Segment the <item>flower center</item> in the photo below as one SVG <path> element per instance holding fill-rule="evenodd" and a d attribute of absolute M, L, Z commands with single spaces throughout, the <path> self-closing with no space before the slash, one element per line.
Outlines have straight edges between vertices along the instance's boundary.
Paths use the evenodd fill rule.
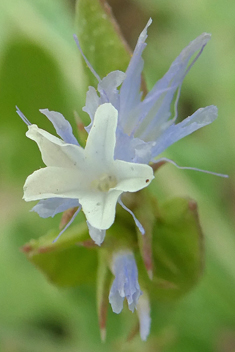
<path fill-rule="evenodd" d="M 92 187 L 100 191 L 104 192 L 108 192 L 110 188 L 114 188 L 117 184 L 117 180 L 115 176 L 106 174 L 102 174 L 99 179 L 94 180 L 92 183 Z"/>

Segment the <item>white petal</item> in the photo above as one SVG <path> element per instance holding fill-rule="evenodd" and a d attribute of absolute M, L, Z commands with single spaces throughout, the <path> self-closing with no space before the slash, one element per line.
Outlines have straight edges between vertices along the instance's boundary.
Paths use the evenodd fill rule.
<path fill-rule="evenodd" d="M 153 169 L 148 165 L 131 163 L 120 160 L 115 160 L 114 165 L 114 173 L 118 181 L 117 185 L 114 189 L 121 190 L 124 192 L 135 192 L 148 186 L 153 179 L 154 178 Z"/>
<path fill-rule="evenodd" d="M 90 237 L 93 239 L 96 244 L 100 246 L 101 244 L 104 240 L 106 232 L 106 230 L 102 230 L 95 228 L 87 221 L 87 225 L 89 230 Z"/>
<path fill-rule="evenodd" d="M 104 169 L 106 165 L 112 162 L 114 154 L 114 149 L 116 141 L 115 133 L 116 131 L 117 125 L 118 111 L 109 103 L 105 103 L 107 104 L 100 105 L 95 113 L 94 122 L 88 136 L 87 142 L 85 150 L 86 156 L 94 161 Z"/>
<path fill-rule="evenodd" d="M 27 177 L 24 187 L 24 196 L 23 198 L 27 201 L 37 200 L 51 198 L 72 198 L 79 199 L 79 197 L 84 195 L 87 191 L 87 180 L 84 176 L 79 170 L 75 169 L 70 169 L 55 167 L 47 167 L 36 171 Z"/>
<path fill-rule="evenodd" d="M 86 192 L 83 196 L 79 198 L 79 201 L 82 205 L 83 210 L 86 217 L 88 221 L 92 226 L 101 230 L 107 229 L 114 223 L 116 204 L 118 199 L 122 191 L 110 189 L 108 192 L 102 192 L 98 191 L 90 192 Z"/>
<path fill-rule="evenodd" d="M 80 147 L 73 144 L 67 144 L 62 140 L 39 128 L 35 125 L 30 125 L 26 134 L 26 136 L 36 142 L 41 152 L 43 162 L 48 166 L 58 166 L 70 168 L 74 168 L 78 165 L 82 168 L 84 157 L 84 150 Z"/>
<path fill-rule="evenodd" d="M 74 136 L 72 130 L 72 128 L 70 124 L 64 117 L 61 113 L 53 111 L 49 111 L 48 109 L 40 109 L 39 111 L 45 115 L 52 123 L 58 135 L 67 143 L 78 145 L 78 141 L 77 140 Z"/>

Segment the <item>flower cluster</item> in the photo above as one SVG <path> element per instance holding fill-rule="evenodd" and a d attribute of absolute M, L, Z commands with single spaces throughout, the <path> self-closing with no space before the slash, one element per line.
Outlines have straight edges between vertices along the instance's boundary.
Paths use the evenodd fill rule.
<path fill-rule="evenodd" d="M 30 123 L 17 107 L 17 113 L 29 127 L 26 136 L 36 142 L 40 150 L 45 167 L 34 172 L 27 178 L 24 187 L 24 201 L 40 200 L 38 204 L 31 209 L 44 218 L 51 217 L 70 208 L 78 207 L 77 211 L 65 228 L 70 224 L 81 209 L 85 214 L 90 235 L 96 244 L 101 245 L 105 237 L 105 231 L 111 227 L 114 222 L 117 202 L 132 215 L 134 220 L 143 235 L 144 229 L 131 210 L 124 205 L 121 199 L 122 192 L 136 192 L 148 186 L 154 178 L 153 169 L 149 164 L 154 164 L 164 161 L 171 161 L 165 158 L 156 159 L 167 147 L 200 128 L 213 122 L 217 116 L 217 108 L 213 106 L 204 107 L 177 124 L 177 105 L 181 87 L 184 78 L 193 64 L 199 56 L 210 38 L 210 34 L 204 33 L 189 44 L 181 53 L 172 64 L 168 72 L 158 81 L 150 92 L 143 99 L 141 91 L 141 74 L 143 67 L 142 53 L 146 45 L 147 29 L 151 22 L 151 18 L 140 35 L 126 72 L 116 71 L 111 72 L 101 80 L 84 55 L 76 38 L 77 45 L 88 65 L 98 81 L 97 91 L 94 87 L 89 87 L 86 98 L 86 103 L 83 110 L 89 114 L 91 122 L 86 129 L 88 136 L 85 148 L 81 147 L 73 134 L 69 122 L 59 113 L 46 109 L 40 110 L 52 123 L 59 137 L 53 135 Z M 138 312 L 142 339 L 146 339 L 150 328 L 149 306 L 145 293 L 142 297 L 138 281 L 138 272 L 133 253 L 129 251 L 122 251 L 114 254 L 112 261 L 112 271 L 115 277 L 110 293 L 109 299 L 114 312 L 119 313 L 122 309 L 125 296 L 131 311 L 139 306 Z M 175 114 L 171 118 L 172 103 L 175 99 Z"/>

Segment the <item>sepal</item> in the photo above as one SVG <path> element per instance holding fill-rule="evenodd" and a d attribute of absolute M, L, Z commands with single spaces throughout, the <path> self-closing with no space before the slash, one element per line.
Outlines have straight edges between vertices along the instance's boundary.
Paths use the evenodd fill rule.
<path fill-rule="evenodd" d="M 199 221 L 197 205 L 193 199 L 177 197 L 166 202 L 158 207 L 159 214 L 153 228 L 153 257 L 154 265 L 153 280 L 149 287 L 149 291 L 151 295 L 155 299 L 166 301 L 173 301 L 178 299 L 184 295 L 194 287 L 202 275 L 204 263 L 204 255 L 203 236 Z"/>

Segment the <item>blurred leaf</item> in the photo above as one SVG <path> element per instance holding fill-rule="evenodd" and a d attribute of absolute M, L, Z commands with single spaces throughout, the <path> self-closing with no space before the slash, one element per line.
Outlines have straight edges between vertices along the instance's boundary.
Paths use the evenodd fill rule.
<path fill-rule="evenodd" d="M 117 70 L 125 71 L 128 65 L 130 58 L 130 54 L 129 49 L 121 34 L 118 26 L 112 14 L 111 9 L 105 1 L 83 0 L 78 0 L 76 6 L 76 31 L 83 51 L 97 73 L 102 78 L 112 71 Z M 97 80 L 87 68 L 87 71 L 90 85 L 97 85 Z"/>
<path fill-rule="evenodd" d="M 109 291 L 110 287 L 111 275 L 110 271 L 107 265 L 106 254 L 104 251 L 100 250 L 99 253 L 99 258 L 97 276 L 97 304 L 98 316 L 101 339 L 103 341 L 104 341 L 106 337 L 106 325 L 107 311 L 109 302 L 108 299 Z"/>
<path fill-rule="evenodd" d="M 136 194 L 136 206 L 135 213 L 138 219 L 144 228 L 145 234 L 140 233 L 136 228 L 138 237 L 138 243 L 142 259 L 148 274 L 149 278 L 152 279 L 153 275 L 153 252 L 152 248 L 153 234 L 153 228 L 156 221 L 157 216 L 157 202 L 155 198 L 151 197 L 149 192 L 146 188 Z M 144 203 L 144 207 L 142 206 Z"/>
<path fill-rule="evenodd" d="M 153 229 L 153 252 L 154 264 L 153 287 L 151 291 L 157 299 L 168 300 L 177 299 L 191 289 L 197 282 L 202 272 L 204 254 L 202 241 L 203 239 L 198 217 L 196 202 L 190 199 L 179 198 L 175 198 L 166 202 L 158 210 L 160 215 Z"/>
<path fill-rule="evenodd" d="M 95 283 L 96 271 L 93 269 L 97 267 L 97 256 L 95 251 L 91 249 L 88 249 L 82 246 L 82 242 L 83 242 L 90 238 L 88 232 L 86 222 L 67 230 L 54 244 L 53 241 L 57 235 L 56 231 L 53 231 L 44 236 L 43 236 L 36 240 L 32 240 L 23 246 L 22 250 L 26 255 L 30 262 L 31 262 L 48 277 L 51 282 L 59 286 L 71 286 L 91 282 Z"/>
<path fill-rule="evenodd" d="M 57 106 L 59 111 L 66 109 L 66 105 L 61 88 L 61 83 L 59 78 L 60 74 L 51 57 L 39 47 L 26 40 L 15 42 L 11 42 L 6 50 L 0 66 L 0 101 L 1 99 L 0 113 L 2 117 L 1 124 L 2 128 L 1 135 L 0 168 L 4 170 L 2 176 L 16 178 L 22 177 L 27 175 L 27 170 L 32 170 L 32 166 L 39 167 L 39 154 L 35 157 L 36 146 L 28 147 L 28 141 L 25 134 L 27 128 L 19 118 L 15 111 L 15 105 L 18 105 L 33 124 L 41 121 L 37 118 L 38 108 L 45 107 L 52 108 Z M 42 118 L 42 125 L 47 120 Z M 24 83 L 27 76 L 27 84 Z"/>

